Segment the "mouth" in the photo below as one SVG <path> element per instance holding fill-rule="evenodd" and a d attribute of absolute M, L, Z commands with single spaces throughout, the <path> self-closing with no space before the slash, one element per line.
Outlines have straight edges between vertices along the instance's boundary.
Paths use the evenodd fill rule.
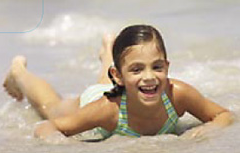
<path fill-rule="evenodd" d="M 144 94 L 148 95 L 152 95 L 157 93 L 158 85 L 153 85 L 151 86 L 143 86 L 139 87 L 139 90 Z"/>

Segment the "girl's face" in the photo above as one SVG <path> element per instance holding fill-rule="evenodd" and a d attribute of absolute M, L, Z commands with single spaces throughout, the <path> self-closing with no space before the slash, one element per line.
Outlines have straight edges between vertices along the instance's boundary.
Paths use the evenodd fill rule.
<path fill-rule="evenodd" d="M 167 82 L 168 66 L 168 62 L 164 58 L 164 56 L 162 52 L 158 50 L 154 42 L 146 43 L 130 47 L 126 54 L 123 57 L 121 61 L 121 66 L 122 64 L 120 77 L 121 83 L 125 86 L 127 94 L 128 101 L 138 101 L 145 105 L 150 105 L 154 103 L 158 103 L 161 102 L 161 93 L 165 90 Z"/>

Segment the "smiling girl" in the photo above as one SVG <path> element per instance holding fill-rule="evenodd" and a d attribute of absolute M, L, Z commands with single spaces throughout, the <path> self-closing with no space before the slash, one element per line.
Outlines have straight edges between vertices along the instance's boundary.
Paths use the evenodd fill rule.
<path fill-rule="evenodd" d="M 168 78 L 169 63 L 162 37 L 156 29 L 148 25 L 134 25 L 126 28 L 117 36 L 115 40 L 111 37 L 106 38 L 100 55 L 103 67 L 98 84 L 91 86 L 82 94 L 80 99 L 70 100 L 64 100 L 56 93 L 48 83 L 33 74 L 26 69 L 26 59 L 22 56 L 18 56 L 14 58 L 10 71 L 5 81 L 4 85 L 7 92 L 13 97 L 20 101 L 26 96 L 28 100 L 39 113 L 43 117 L 49 121 L 40 124 L 36 131 L 37 136 L 44 137 L 57 130 L 68 136 L 83 132 L 95 128 L 106 138 L 114 134 L 136 137 L 169 133 L 174 133 L 178 119 L 186 112 L 188 112 L 203 122 L 209 124 L 203 124 L 192 133 L 195 135 L 213 126 L 223 127 L 228 125 L 232 122 L 231 113 L 226 109 L 206 98 L 190 85 L 176 79 Z M 110 66 L 113 61 L 114 65 Z"/>

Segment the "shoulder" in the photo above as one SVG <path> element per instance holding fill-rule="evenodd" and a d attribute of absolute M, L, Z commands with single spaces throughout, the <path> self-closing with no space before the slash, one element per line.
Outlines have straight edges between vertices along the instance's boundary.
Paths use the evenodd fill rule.
<path fill-rule="evenodd" d="M 182 81 L 175 79 L 169 79 L 170 89 L 170 94 L 174 103 L 178 109 L 181 115 L 187 110 L 187 105 L 190 103 L 192 103 L 203 99 L 204 97 L 200 94 L 198 90 L 191 85 Z"/>
<path fill-rule="evenodd" d="M 111 98 L 107 98 L 106 96 L 102 96 L 100 99 L 94 102 L 96 104 L 94 104 L 97 108 L 98 110 L 96 115 L 100 116 L 99 117 L 98 120 L 99 126 L 109 131 L 110 131 L 114 130 L 117 124 L 118 120 L 119 104 L 119 99 L 121 98 L 117 97 Z"/>
<path fill-rule="evenodd" d="M 175 79 L 170 79 L 169 83 L 171 87 L 172 91 L 175 96 L 181 100 L 185 99 L 186 98 L 194 97 L 199 96 L 201 97 L 201 94 L 200 93 L 196 88 L 189 84 L 185 82 Z"/>
<path fill-rule="evenodd" d="M 190 85 L 181 81 L 173 79 L 171 79 L 170 82 L 171 86 L 173 86 L 172 89 L 173 98 L 175 103 L 181 108 L 182 108 L 183 112 L 187 111 L 188 112 L 196 117 L 202 121 L 205 122 L 213 120 L 216 116 L 217 115 L 223 112 L 226 112 L 227 110 L 216 103 L 205 97 L 193 87 Z"/>

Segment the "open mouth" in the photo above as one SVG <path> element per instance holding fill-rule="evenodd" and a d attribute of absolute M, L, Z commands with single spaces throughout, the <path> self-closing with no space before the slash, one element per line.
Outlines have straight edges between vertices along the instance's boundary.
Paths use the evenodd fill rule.
<path fill-rule="evenodd" d="M 152 85 L 154 86 L 143 86 L 139 87 L 139 89 L 142 93 L 150 95 L 151 94 L 155 94 L 157 91 L 157 87 L 159 86 L 156 85 Z"/>

